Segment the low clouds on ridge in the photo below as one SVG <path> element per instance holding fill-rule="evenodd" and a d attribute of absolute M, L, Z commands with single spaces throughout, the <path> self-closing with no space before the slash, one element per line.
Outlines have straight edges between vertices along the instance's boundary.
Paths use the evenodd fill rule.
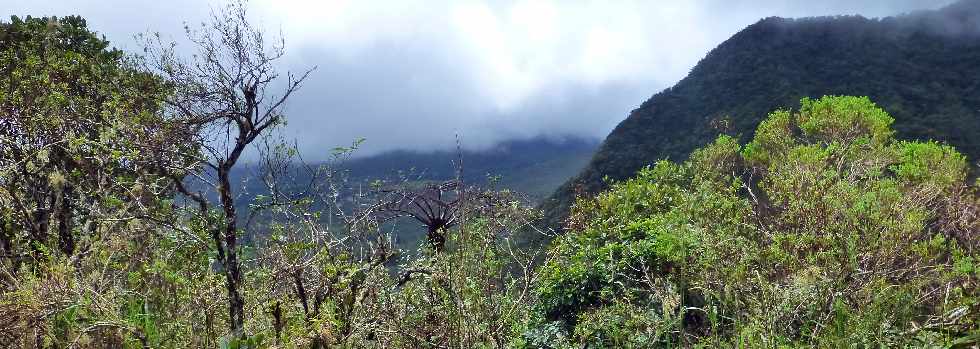
<path fill-rule="evenodd" d="M 395 149 L 430 150 L 452 146 L 458 133 L 465 147 L 482 148 L 501 141 L 545 136 L 555 138 L 572 137 L 601 138 L 646 98 L 682 78 L 709 50 L 745 26 L 767 16 L 794 17 L 845 14 L 879 17 L 944 6 L 952 0 L 832 0 L 819 2 L 762 0 L 638 1 L 568 1 L 544 0 L 476 1 L 251 0 L 251 13 L 271 32 L 284 32 L 288 56 L 284 69 L 299 70 L 311 66 L 319 67 L 288 107 L 287 136 L 296 138 L 303 152 L 314 158 L 335 146 L 349 144 L 354 138 L 367 138 L 364 154 Z M 179 37 L 183 22 L 200 22 L 217 2 L 187 0 L 157 1 L 38 0 L 0 7 L 12 15 L 84 15 L 93 27 L 122 49 L 137 50 L 131 35 L 151 30 Z"/>

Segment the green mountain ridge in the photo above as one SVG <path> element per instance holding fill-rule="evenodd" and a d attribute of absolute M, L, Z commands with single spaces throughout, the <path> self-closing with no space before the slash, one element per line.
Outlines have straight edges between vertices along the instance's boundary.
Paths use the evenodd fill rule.
<path fill-rule="evenodd" d="M 525 193 L 534 201 L 541 201 L 585 165 L 598 146 L 598 141 L 578 138 L 562 139 L 537 138 L 528 140 L 505 141 L 483 150 L 446 150 L 423 152 L 400 150 L 352 159 L 341 165 L 353 178 L 365 180 L 398 180 L 399 175 L 426 180 L 447 180 L 456 177 L 456 163 L 462 160 L 463 179 L 471 184 L 485 185 L 490 177 L 497 177 L 496 186 Z"/>
<path fill-rule="evenodd" d="M 342 172 L 351 189 L 361 187 L 367 190 L 373 182 L 379 181 L 388 184 L 397 185 L 421 182 L 436 182 L 454 179 L 457 175 L 456 164 L 462 159 L 462 172 L 464 184 L 480 187 L 511 190 L 522 194 L 532 204 L 538 204 L 565 181 L 570 178 L 589 161 L 598 144 L 596 140 L 576 138 L 558 139 L 542 138 L 504 141 L 486 149 L 476 150 L 440 150 L 427 152 L 404 150 L 398 150 L 332 162 L 312 162 L 312 166 L 329 166 Z M 258 196 L 268 195 L 268 190 L 259 178 L 263 169 L 256 164 L 249 164 L 233 171 L 233 182 L 239 185 L 243 194 L 237 209 L 242 212 L 248 212 Z M 415 250 L 424 237 L 425 231 L 415 220 L 404 219 L 392 229 L 397 245 L 406 251 Z M 296 171 L 292 179 L 301 185 L 311 180 L 305 171 Z M 289 188 L 294 183 L 279 183 Z M 196 187 L 201 185 L 191 181 L 190 186 Z"/>
<path fill-rule="evenodd" d="M 575 177 L 564 184 L 542 204 L 548 226 L 558 227 L 567 215 L 577 193 L 594 194 L 608 187 L 608 180 L 618 181 L 631 177 L 640 169 L 662 159 L 682 161 L 696 148 L 709 143 L 720 133 L 736 136 L 741 143 L 747 141 L 758 123 L 772 110 L 798 107 L 801 98 L 828 95 L 867 95 L 895 117 L 895 128 L 899 138 L 940 141 L 956 146 L 974 163 L 980 156 L 980 81 L 975 77 L 980 76 L 980 1 L 965 0 L 936 11 L 924 11 L 893 17 L 870 19 L 859 16 L 844 16 L 791 19 L 773 17 L 763 19 L 739 32 L 710 52 L 677 84 L 653 96 L 636 109 L 610 133 L 586 167 Z"/>
<path fill-rule="evenodd" d="M 356 150 L 352 153 L 354 157 L 337 161 L 311 162 L 312 167 L 324 165 L 344 172 L 347 181 L 366 183 L 380 181 L 393 184 L 403 181 L 441 181 L 453 179 L 457 176 L 456 162 L 463 161 L 462 173 L 464 182 L 479 186 L 487 186 L 492 178 L 496 188 L 513 190 L 526 194 L 531 201 L 540 202 L 587 163 L 599 144 L 596 140 L 579 138 L 555 139 L 544 138 L 500 142 L 489 148 L 477 150 L 445 150 L 425 151 L 395 150 L 367 156 L 357 156 Z M 248 198 L 266 193 L 266 189 L 260 180 L 247 180 L 247 178 L 260 175 L 262 170 L 259 165 L 253 163 L 235 169 L 232 174 L 236 183 L 240 183 Z M 252 200 L 243 200 L 243 209 Z M 308 180 L 300 173 L 300 181 Z"/>

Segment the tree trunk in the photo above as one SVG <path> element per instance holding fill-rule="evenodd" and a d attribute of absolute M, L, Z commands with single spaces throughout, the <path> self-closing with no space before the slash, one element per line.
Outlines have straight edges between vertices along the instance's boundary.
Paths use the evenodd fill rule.
<path fill-rule="evenodd" d="M 60 207 L 58 213 L 58 223 L 59 245 L 62 252 L 66 255 L 72 255 L 75 249 L 75 238 L 72 231 L 73 225 L 73 188 L 68 184 L 62 189 Z"/>
<path fill-rule="evenodd" d="M 34 259 L 39 260 L 43 257 L 42 254 L 41 246 L 45 246 L 48 242 L 48 234 L 50 214 L 50 208 L 54 206 L 55 199 L 53 193 L 49 195 L 44 195 L 50 200 L 45 200 L 44 197 L 37 201 L 38 206 L 35 211 L 32 218 L 31 227 L 32 228 L 31 237 L 32 241 L 30 241 Z M 49 202 L 51 203 L 46 206 L 44 204 Z"/>
<path fill-rule="evenodd" d="M 293 275 L 294 280 L 294 284 L 297 294 L 297 296 L 300 300 L 303 308 L 304 314 L 307 324 L 309 324 L 311 320 L 311 315 L 309 307 L 308 297 L 303 282 L 303 278 L 301 272 L 295 272 Z"/>
<path fill-rule="evenodd" d="M 14 242 L 14 236 L 13 223 L 9 216 L 5 216 L 8 213 L 0 211 L 0 254 L 4 255 L 10 263 L 8 268 L 14 277 L 19 269 L 19 261 L 20 257 L 16 255 L 13 244 Z"/>
<path fill-rule="evenodd" d="M 275 341 L 276 345 L 281 345 L 282 332 L 284 325 L 282 315 L 283 317 L 282 309 L 280 300 L 276 302 L 272 310 L 273 320 L 274 318 L 274 323 Z"/>
<path fill-rule="evenodd" d="M 445 222 L 440 220 L 436 220 L 428 225 L 427 230 L 427 241 L 433 248 L 436 252 L 442 252 L 444 249 L 446 241 L 445 232 Z"/>
<path fill-rule="evenodd" d="M 230 168 L 222 167 L 218 174 L 219 180 L 219 193 L 225 219 L 224 242 L 225 263 L 224 269 L 229 306 L 229 326 L 234 336 L 241 338 L 244 334 L 244 302 L 240 290 L 242 282 L 241 268 L 237 253 L 237 215 L 231 191 L 229 176 Z M 223 247 L 218 245 L 219 250 Z"/>

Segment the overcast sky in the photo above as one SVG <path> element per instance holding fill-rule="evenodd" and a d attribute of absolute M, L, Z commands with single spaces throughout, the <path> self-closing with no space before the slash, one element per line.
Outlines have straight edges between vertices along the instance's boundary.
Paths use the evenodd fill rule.
<path fill-rule="evenodd" d="M 288 106 L 287 136 L 297 140 L 305 154 L 314 158 L 335 146 L 348 144 L 355 138 L 367 138 L 363 154 L 394 149 L 427 150 L 451 146 L 458 133 L 465 148 L 481 148 L 501 141 L 541 136 L 601 138 L 646 98 L 681 79 L 707 52 L 739 30 L 761 18 L 771 16 L 794 17 L 845 14 L 879 17 L 944 6 L 953 0 L 811 0 L 789 1 L 763 0 L 588 1 L 541 0 L 481 1 L 251 0 L 251 12 L 268 30 L 285 33 L 288 59 L 285 69 L 299 70 L 314 65 L 319 67 Z M 184 22 L 199 23 L 219 1 L 195 0 L 0 0 L 0 15 L 83 15 L 91 28 L 102 33 L 119 48 L 137 50 L 132 35 L 150 30 L 177 38 Z"/>

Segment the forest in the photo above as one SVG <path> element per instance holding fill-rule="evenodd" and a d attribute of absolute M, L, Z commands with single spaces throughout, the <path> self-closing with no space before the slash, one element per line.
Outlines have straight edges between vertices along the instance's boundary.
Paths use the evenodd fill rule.
<path fill-rule="evenodd" d="M 499 185 L 496 179 L 464 174 L 467 154 L 456 152 L 455 167 L 427 180 L 370 180 L 355 171 L 376 165 L 348 161 L 360 142 L 333 150 L 333 161 L 311 163 L 280 131 L 288 119 L 285 107 L 316 70 L 280 71 L 279 64 L 287 54 L 281 37 L 270 35 L 251 22 L 246 3 L 236 1 L 214 11 L 209 21 L 185 28 L 191 54 L 153 33 L 140 36 L 142 51 L 124 53 L 91 29 L 83 17 L 16 17 L 0 22 L 0 348 L 670 348 L 899 347 L 974 348 L 980 346 L 980 183 L 976 176 L 976 118 L 958 113 L 974 95 L 927 115 L 928 106 L 952 94 L 906 86 L 897 94 L 845 93 L 767 99 L 742 89 L 718 102 L 702 104 L 706 115 L 739 111 L 690 137 L 613 149 L 638 121 L 627 119 L 591 160 L 619 166 L 602 184 L 574 191 L 558 224 L 533 196 Z M 687 94 L 725 87 L 696 81 L 710 73 L 701 65 L 676 87 L 655 96 L 633 115 L 676 109 Z M 741 41 L 735 39 L 710 54 L 704 61 L 748 58 L 725 52 Z M 419 231 L 418 241 L 399 242 L 392 229 L 405 224 Z M 735 37 L 761 35 L 782 20 L 768 19 Z M 629 161 L 619 151 L 659 148 Z M 897 102 L 917 93 L 928 103 Z M 543 168 L 564 168 L 578 160 L 562 160 Z M 875 26 L 862 19 L 844 18 L 853 26 Z M 801 24 L 823 28 L 822 19 Z M 760 78 L 756 84 L 789 83 Z M 587 154 L 592 146 L 571 145 Z"/>

